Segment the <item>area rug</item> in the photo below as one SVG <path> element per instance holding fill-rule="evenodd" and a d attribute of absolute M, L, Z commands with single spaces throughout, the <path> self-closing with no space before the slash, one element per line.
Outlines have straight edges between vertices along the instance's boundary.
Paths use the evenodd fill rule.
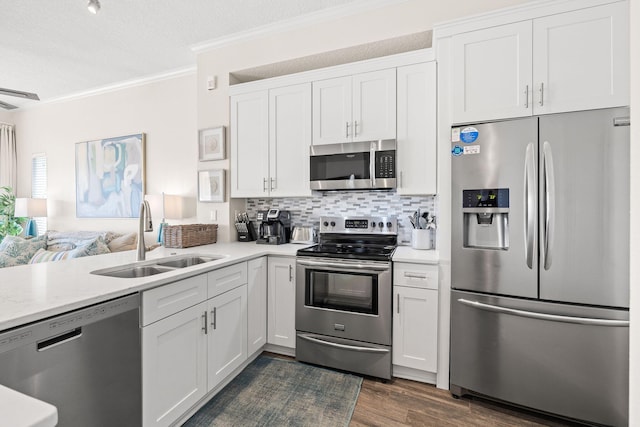
<path fill-rule="evenodd" d="M 362 378 L 293 361 L 283 360 L 261 355 L 219 393 L 185 423 L 183 427 L 244 426 L 347 426 L 352 416 L 362 382 Z"/>

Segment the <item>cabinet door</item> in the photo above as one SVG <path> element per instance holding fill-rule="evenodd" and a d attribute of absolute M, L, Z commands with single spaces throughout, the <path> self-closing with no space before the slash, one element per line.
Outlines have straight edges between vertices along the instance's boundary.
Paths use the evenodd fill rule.
<path fill-rule="evenodd" d="M 438 291 L 429 289 L 394 286 L 393 342 L 393 364 L 410 368 L 431 372 L 437 372 L 437 335 L 438 313 Z"/>
<path fill-rule="evenodd" d="M 247 308 L 248 318 L 248 323 L 247 332 L 248 336 L 247 343 L 247 354 L 251 355 L 262 348 L 267 343 L 267 257 L 261 257 L 248 262 Z"/>
<path fill-rule="evenodd" d="M 268 263 L 268 343 L 291 348 L 295 348 L 295 258 L 269 257 Z"/>
<path fill-rule="evenodd" d="M 436 66 L 435 62 L 400 67 L 397 70 L 397 170 L 399 174 L 399 185 L 397 189 L 399 194 L 408 195 L 436 194 L 436 163 L 437 159 L 436 150 Z"/>
<path fill-rule="evenodd" d="M 206 302 L 203 302 L 142 328 L 142 348 L 143 426 L 169 426 L 207 393 L 206 377 L 206 369 L 207 337 L 205 333 L 205 322 Z"/>
<path fill-rule="evenodd" d="M 554 15 L 534 20 L 533 27 L 533 73 L 535 89 L 534 112 L 539 114 L 623 106 L 629 105 L 629 46 L 628 5 L 625 1 L 571 12 Z"/>
<path fill-rule="evenodd" d="M 313 128 L 313 144 L 330 144 L 351 141 L 352 137 L 352 101 L 351 76 L 313 82 Z"/>
<path fill-rule="evenodd" d="M 260 197 L 268 195 L 268 91 L 260 91 L 253 93 L 239 95 L 230 97 L 231 132 L 231 197 Z"/>
<path fill-rule="evenodd" d="M 366 141 L 382 139 L 396 139 L 396 68 L 354 75 L 352 79 L 353 92 L 352 141 Z"/>
<path fill-rule="evenodd" d="M 218 296 L 208 301 L 209 323 L 208 352 L 209 357 L 208 370 L 208 391 L 213 389 L 247 359 L 247 285 L 243 285 Z"/>
<path fill-rule="evenodd" d="M 269 142 L 270 146 L 269 163 L 269 169 L 270 179 L 269 183 L 270 195 L 274 197 L 287 197 L 310 196 L 311 192 L 309 184 L 309 148 L 311 144 L 311 83 L 306 83 L 275 89 L 269 91 Z"/>
<path fill-rule="evenodd" d="M 453 104 L 452 113 L 454 123 L 474 122 L 483 120 L 527 116 L 532 114 L 531 94 L 532 90 L 532 21 L 524 21 L 465 33 L 452 37 L 453 78 L 452 85 Z"/>

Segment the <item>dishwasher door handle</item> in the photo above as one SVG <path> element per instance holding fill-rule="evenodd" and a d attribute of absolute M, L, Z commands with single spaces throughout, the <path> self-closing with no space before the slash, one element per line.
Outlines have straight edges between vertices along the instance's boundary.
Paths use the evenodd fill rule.
<path fill-rule="evenodd" d="M 37 343 L 37 350 L 38 352 L 47 350 L 66 343 L 79 338 L 82 334 L 82 329 L 83 328 L 79 327 L 74 329 L 52 337 L 44 340 Z"/>

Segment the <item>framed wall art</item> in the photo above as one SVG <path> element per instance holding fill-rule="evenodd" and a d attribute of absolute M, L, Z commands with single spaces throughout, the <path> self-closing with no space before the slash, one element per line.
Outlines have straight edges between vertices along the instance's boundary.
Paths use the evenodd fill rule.
<path fill-rule="evenodd" d="M 199 131 L 199 161 L 206 161 L 224 159 L 225 157 L 225 126 L 219 126 L 219 127 L 204 129 Z"/>
<path fill-rule="evenodd" d="M 145 133 L 137 134 L 76 143 L 75 148 L 76 202 L 76 216 L 80 218 L 137 218 L 139 214 L 139 208 L 145 194 Z"/>
<path fill-rule="evenodd" d="M 201 202 L 224 202 L 225 180 L 225 170 L 203 170 L 198 172 L 198 200 Z"/>

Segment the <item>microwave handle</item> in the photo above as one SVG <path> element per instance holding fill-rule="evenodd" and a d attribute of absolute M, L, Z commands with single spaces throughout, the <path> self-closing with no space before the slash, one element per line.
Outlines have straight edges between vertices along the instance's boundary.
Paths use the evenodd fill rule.
<path fill-rule="evenodd" d="M 371 185 L 372 188 L 376 188 L 375 164 L 376 162 L 376 154 L 375 145 L 371 143 L 370 152 L 370 158 L 369 171 L 370 175 Z"/>

